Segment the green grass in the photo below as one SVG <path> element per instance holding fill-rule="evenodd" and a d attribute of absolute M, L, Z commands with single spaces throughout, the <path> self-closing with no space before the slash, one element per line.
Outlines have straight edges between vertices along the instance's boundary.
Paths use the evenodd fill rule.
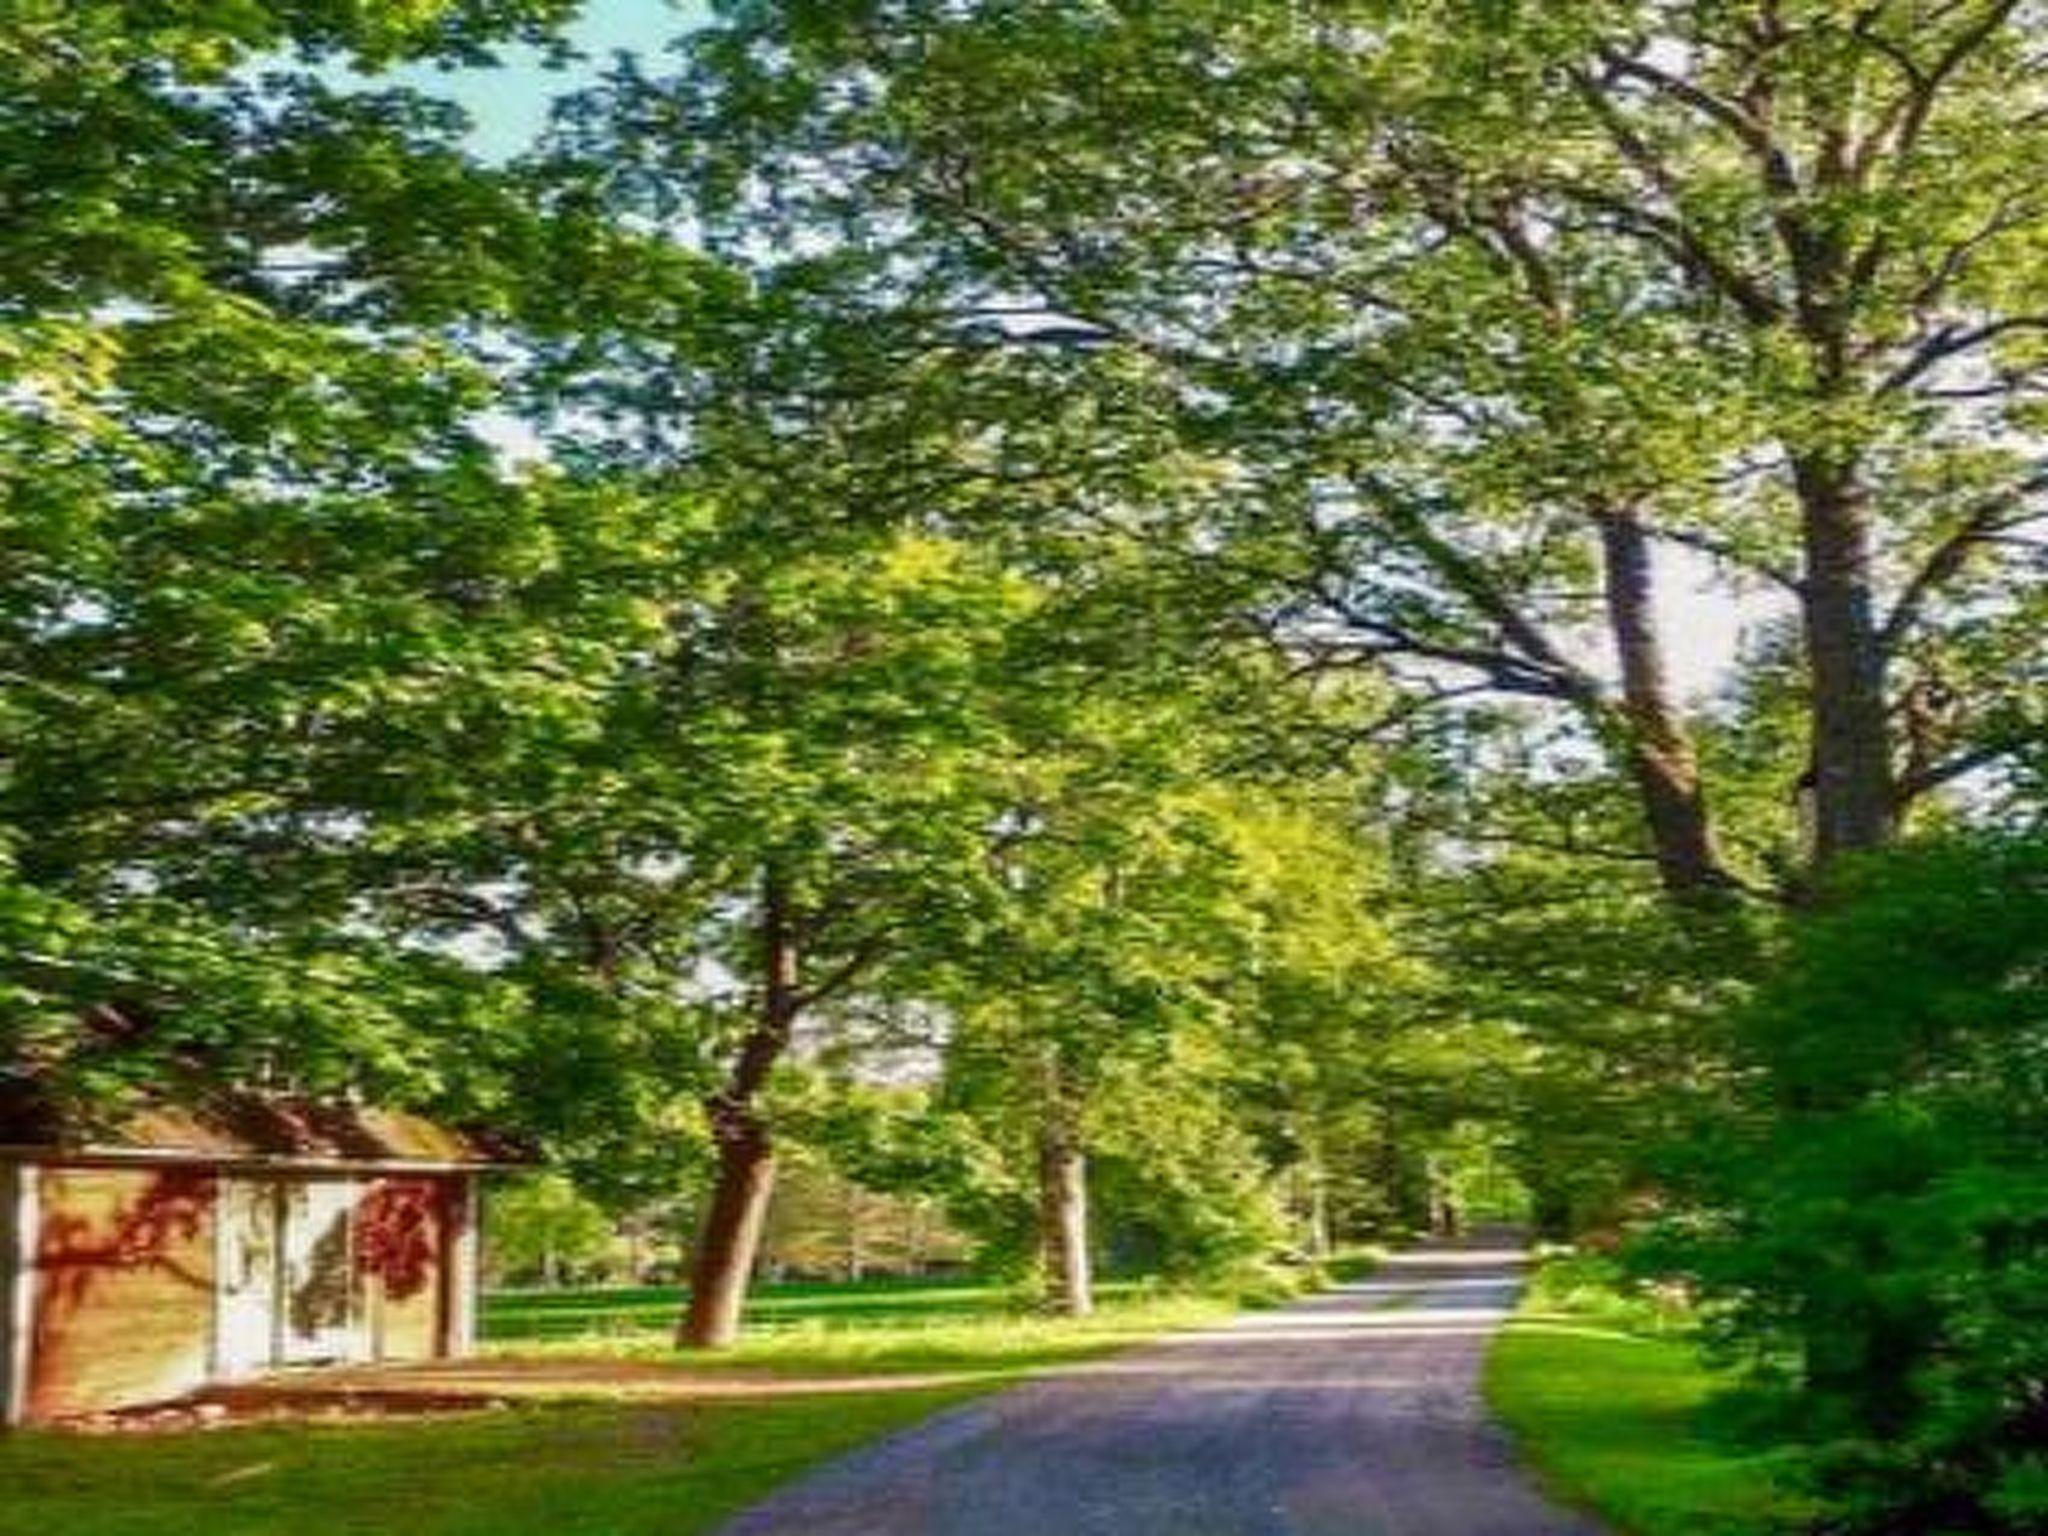
<path fill-rule="evenodd" d="M 1379 1246 L 1357 1246 L 1346 1248 L 1331 1256 L 1323 1265 L 1324 1273 L 1331 1282 L 1343 1284 L 1368 1280 L 1384 1266 L 1388 1250 Z"/>
<path fill-rule="evenodd" d="M 704 1532 L 807 1467 L 973 1394 L 927 1390 L 857 1396 L 681 1406 L 527 1408 L 464 1418 L 350 1425 L 247 1428 L 156 1437 L 82 1438 L 29 1433 L 0 1438 L 0 1536 L 159 1536 L 186 1532 L 217 1536 L 379 1536 L 402 1531 L 407 1536 L 688 1536 Z"/>
<path fill-rule="evenodd" d="M 1791 1463 L 1787 1454 L 1741 1447 L 1713 1429 L 1706 1405 L 1724 1382 L 1703 1366 L 1676 1318 L 1624 1298 L 1602 1283 L 1596 1269 L 1579 1261 L 1558 1261 L 1541 1273 L 1487 1362 L 1486 1395 L 1539 1475 L 1560 1499 L 1598 1513 L 1624 1536 L 1772 1536 L 1801 1529 L 1813 1511 L 1785 1486 Z"/>
<path fill-rule="evenodd" d="M 671 1361 L 678 1369 L 792 1375 L 879 1373 L 874 1391 L 690 1404 L 561 1402 L 444 1419 L 238 1428 L 170 1435 L 81 1438 L 40 1433 L 0 1436 L 0 1536 L 152 1536 L 188 1532 L 217 1536 L 353 1536 L 402 1531 L 407 1536 L 686 1536 L 705 1531 L 811 1465 L 1037 1369 L 1099 1355 L 1166 1330 L 1211 1321 L 1233 1310 L 1231 1301 L 1113 1286 L 1098 1316 L 1078 1323 L 1030 1314 L 1002 1287 L 964 1282 L 939 1285 L 874 1282 L 844 1287 L 769 1287 L 753 1309 L 763 1326 L 740 1348 L 711 1357 L 679 1358 L 664 1343 L 680 1299 L 672 1290 L 493 1297 L 486 1315 L 500 1353 Z M 930 1370 L 959 1377 L 944 1387 L 886 1382 L 887 1372 Z"/>
<path fill-rule="evenodd" d="M 1102 1286 L 1100 1311 L 1088 1320 L 1069 1320 L 1037 1314 L 1011 1291 L 988 1282 L 961 1281 L 939 1283 L 873 1281 L 852 1285 L 792 1285 L 764 1287 L 748 1308 L 748 1332 L 738 1347 L 712 1356 L 677 1356 L 667 1343 L 682 1297 L 668 1288 L 496 1296 L 485 1305 L 484 1336 L 492 1352 L 517 1357 L 581 1357 L 667 1361 L 684 1370 L 759 1371 L 774 1374 L 931 1372 L 1000 1377 L 1089 1358 L 1165 1331 L 1202 1325 L 1229 1314 L 1235 1303 L 1223 1297 L 1159 1291 L 1126 1282 Z"/>
<path fill-rule="evenodd" d="M 1002 1286 L 984 1280 L 962 1279 L 944 1281 L 879 1279 L 853 1283 L 796 1283 L 757 1286 L 747 1308 L 748 1327 L 758 1330 L 817 1324 L 888 1324 L 962 1320 L 1002 1315 L 1014 1308 L 1016 1298 Z M 674 1287 L 624 1287 L 496 1293 L 485 1296 L 480 1331 L 488 1343 L 517 1343 L 597 1336 L 665 1336 L 674 1328 L 685 1294 Z"/>

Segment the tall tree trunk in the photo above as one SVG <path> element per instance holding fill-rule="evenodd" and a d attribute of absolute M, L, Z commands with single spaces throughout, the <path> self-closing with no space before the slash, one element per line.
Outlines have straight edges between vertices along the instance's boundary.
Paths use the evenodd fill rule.
<path fill-rule="evenodd" d="M 1055 1072 L 1040 1139 L 1040 1226 L 1051 1302 L 1066 1316 L 1085 1317 L 1093 1312 L 1093 1300 L 1085 1153 L 1082 1147 L 1076 1116 Z"/>
<path fill-rule="evenodd" d="M 763 878 L 762 925 L 764 976 L 759 1012 L 726 1084 L 705 1103 L 718 1159 L 711 1203 L 693 1257 L 689 1303 L 676 1340 L 681 1348 L 728 1348 L 739 1336 L 742 1312 L 760 1246 L 775 1180 L 776 1162 L 771 1131 L 759 1111 L 758 1098 L 770 1072 L 787 1049 L 801 1002 L 798 980 L 799 956 L 787 887 L 772 870 Z"/>
<path fill-rule="evenodd" d="M 718 1164 L 711 1204 L 701 1230 L 692 1267 L 688 1311 L 677 1342 L 682 1347 L 713 1349 L 730 1347 L 739 1336 L 743 1310 L 774 1186 L 776 1163 L 771 1138 L 756 1114 L 742 1112 L 716 1133 Z"/>
<path fill-rule="evenodd" d="M 1455 1237 L 1460 1231 L 1460 1214 L 1457 1208 L 1452 1187 L 1439 1159 L 1432 1155 L 1426 1162 L 1429 1216 L 1429 1229 L 1433 1235 L 1441 1237 Z"/>
<path fill-rule="evenodd" d="M 863 1222 L 863 1205 L 861 1188 L 854 1180 L 844 1179 L 845 1256 L 845 1277 L 850 1282 L 858 1282 L 864 1278 L 866 1263 Z"/>
<path fill-rule="evenodd" d="M 1697 902 L 1718 897 L 1737 887 L 1718 845 L 1701 776 L 1693 738 L 1671 696 L 1664 642 L 1655 610 L 1654 574 L 1649 536 L 1633 509 L 1604 512 L 1599 518 L 1607 612 L 1618 659 L 1627 729 L 1625 749 L 1629 771 L 1637 787 L 1661 880 L 1668 894 L 1680 901 Z"/>
<path fill-rule="evenodd" d="M 926 1209 L 922 1198 L 914 1196 L 907 1202 L 905 1244 L 907 1269 L 911 1275 L 923 1275 L 926 1263 Z"/>
<path fill-rule="evenodd" d="M 1318 1158 L 1308 1166 L 1307 1246 L 1310 1260 L 1319 1265 L 1331 1257 L 1334 1247 L 1331 1230 L 1327 1172 Z"/>
<path fill-rule="evenodd" d="M 1802 614 L 1810 683 L 1814 857 L 1820 867 L 1841 854 L 1883 846 L 1895 833 L 1897 809 L 1885 688 L 1885 655 L 1875 611 L 1869 501 L 1853 464 L 1807 454 L 1793 459 L 1794 484 L 1801 504 L 1805 561 Z"/>

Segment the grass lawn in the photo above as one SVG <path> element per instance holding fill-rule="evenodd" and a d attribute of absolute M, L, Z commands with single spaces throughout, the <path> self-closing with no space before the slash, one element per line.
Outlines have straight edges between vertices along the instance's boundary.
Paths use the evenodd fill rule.
<path fill-rule="evenodd" d="M 0 1436 L 0 1536 L 357 1536 L 686 1536 L 705 1531 L 809 1466 L 1034 1370 L 1096 1355 L 1170 1329 L 1216 1319 L 1233 1309 L 1225 1299 L 1159 1296 L 1115 1286 L 1097 1317 L 1075 1323 L 1021 1313 L 1002 1288 L 969 1282 L 769 1287 L 755 1304 L 760 1332 L 737 1350 L 686 1364 L 664 1346 L 679 1298 L 672 1290 L 493 1297 L 485 1325 L 500 1352 L 677 1360 L 680 1369 L 817 1375 L 877 1372 L 876 1391 L 683 1404 L 567 1402 L 444 1419 L 235 1428 L 188 1434 L 83 1438 L 36 1433 Z M 944 1370 L 963 1379 L 945 1387 L 889 1385 L 886 1372 Z"/>
<path fill-rule="evenodd" d="M 794 1283 L 756 1286 L 746 1311 L 749 1328 L 755 1331 L 851 1324 L 948 1323 L 1007 1315 L 1015 1310 L 1011 1292 L 986 1280 L 962 1279 L 877 1279 L 851 1283 Z M 569 1338 L 587 1341 L 593 1336 L 664 1337 L 674 1328 L 684 1300 L 678 1287 L 614 1287 L 550 1291 L 517 1291 L 486 1295 L 479 1326 L 486 1342 L 513 1344 Z"/>
<path fill-rule="evenodd" d="M 815 1463 L 973 1394 L 970 1389 L 680 1406 L 522 1408 L 451 1419 L 233 1429 L 152 1437 L 88 1438 L 27 1433 L 0 1438 L 0 1532 L 7 1536 L 286 1536 L 694 1536 Z"/>
<path fill-rule="evenodd" d="M 1577 1262 L 1562 1262 L 1541 1273 L 1487 1361 L 1487 1397 L 1544 1483 L 1563 1501 L 1595 1511 L 1625 1536 L 1771 1536 L 1800 1529 L 1812 1510 L 1783 1486 L 1787 1457 L 1734 1446 L 1708 1428 L 1703 1410 L 1719 1384 L 1688 1343 L 1644 1306 L 1626 1301 L 1598 1283 Z"/>
<path fill-rule="evenodd" d="M 1101 1304 L 1096 1316 L 1078 1322 L 1035 1314 L 1007 1289 L 993 1283 L 964 1280 L 941 1282 L 868 1281 L 852 1285 L 800 1284 L 761 1287 L 748 1306 L 748 1332 L 739 1347 L 711 1356 L 676 1356 L 667 1343 L 682 1301 L 674 1288 L 506 1294 L 487 1299 L 482 1329 L 487 1348 L 500 1355 L 541 1357 L 578 1356 L 670 1361 L 685 1369 L 754 1369 L 777 1374 L 945 1371 L 999 1377 L 1088 1358 L 1165 1331 L 1202 1325 L 1234 1311 L 1231 1300 L 1111 1283 L 1097 1288 Z"/>

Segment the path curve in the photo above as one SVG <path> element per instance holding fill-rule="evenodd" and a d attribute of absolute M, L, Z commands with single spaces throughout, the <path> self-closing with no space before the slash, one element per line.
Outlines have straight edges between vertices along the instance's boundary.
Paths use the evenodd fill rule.
<path fill-rule="evenodd" d="M 1506 1439 L 1488 1420 L 1478 1385 L 1486 1347 L 1515 1300 L 1523 1259 L 1514 1249 L 1474 1241 L 1426 1245 L 1395 1257 L 1376 1277 L 1214 1329 L 1181 1335 L 955 1409 L 811 1474 L 724 1526 L 719 1536 L 1597 1536 L 1597 1526 L 1546 1503 L 1516 1466 Z"/>

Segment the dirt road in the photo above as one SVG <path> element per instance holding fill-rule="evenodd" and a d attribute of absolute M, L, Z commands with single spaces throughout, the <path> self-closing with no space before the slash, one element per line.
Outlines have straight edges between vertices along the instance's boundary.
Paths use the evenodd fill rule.
<path fill-rule="evenodd" d="M 1396 1258 L 1374 1278 L 1210 1331 L 1185 1335 L 964 1406 L 812 1474 L 726 1526 L 720 1536 L 1598 1536 L 1594 1524 L 1548 1505 L 1516 1467 L 1503 1437 L 1488 1423 L 1477 1385 L 1486 1344 L 1511 1305 L 1518 1283 L 1518 1254 L 1471 1244 L 1426 1246 Z"/>

